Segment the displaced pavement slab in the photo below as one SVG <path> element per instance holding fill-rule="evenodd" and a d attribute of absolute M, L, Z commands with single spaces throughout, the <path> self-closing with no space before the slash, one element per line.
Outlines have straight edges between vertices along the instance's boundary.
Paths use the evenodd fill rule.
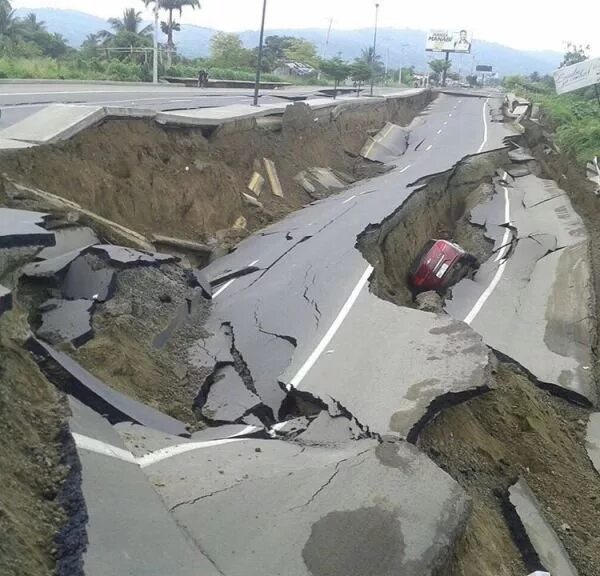
<path fill-rule="evenodd" d="M 107 256 L 109 263 L 126 267 L 142 265 L 155 265 L 174 262 L 178 259 L 172 255 L 156 253 L 146 253 L 126 247 L 107 244 L 99 244 L 91 247 L 91 252 L 97 253 Z"/>
<path fill-rule="evenodd" d="M 75 347 L 79 347 L 93 337 L 93 329 L 91 323 L 91 315 L 96 302 L 82 299 L 69 301 L 65 300 L 51 299 L 41 304 L 42 322 L 40 328 L 36 331 L 36 335 L 52 345 L 70 341 Z"/>
<path fill-rule="evenodd" d="M 204 445 L 211 446 L 216 442 L 242 438 L 267 438 L 268 434 L 263 426 L 240 425 L 236 424 L 205 428 L 205 429 L 192 434 L 191 438 L 183 438 L 130 422 L 121 422 L 114 425 L 114 429 L 118 432 L 129 451 L 137 458 L 142 458 L 149 455 L 156 457 L 156 452 L 161 453 L 168 449 L 179 451 L 184 451 L 198 449 Z"/>
<path fill-rule="evenodd" d="M 556 534 L 543 514 L 541 506 L 523 478 L 522 478 L 509 489 L 509 499 L 521 521 L 526 533 L 538 556 L 543 568 L 553 575 L 562 576 L 577 576 L 577 571 L 571 562 L 567 552 Z"/>
<path fill-rule="evenodd" d="M 34 355 L 36 360 L 47 377 L 51 381 L 60 389 L 76 398 L 82 403 L 103 415 L 112 423 L 131 421 L 174 435 L 190 436 L 185 424 L 171 417 L 133 399 L 111 388 L 95 377 L 70 357 L 35 338 L 30 338 L 26 346 Z"/>
<path fill-rule="evenodd" d="M 353 440 L 359 439 L 366 436 L 358 425 L 353 421 L 344 416 L 332 417 L 327 411 L 322 411 L 315 419 L 311 421 L 306 430 L 301 432 L 296 438 L 298 442 L 311 445 L 334 445 Z M 289 425 L 282 430 L 291 431 Z"/>
<path fill-rule="evenodd" d="M 587 428 L 586 443 L 586 450 L 596 470 L 600 475 L 600 413 L 592 413 L 590 416 Z"/>
<path fill-rule="evenodd" d="M 212 299 L 213 289 L 208 279 L 203 271 L 193 268 L 188 270 L 187 271 L 189 281 L 192 287 L 198 287 L 202 289 L 203 295 L 207 298 Z"/>
<path fill-rule="evenodd" d="M 8 311 L 12 308 L 12 293 L 10 289 L 3 287 L 5 286 L 0 285 L 0 315 L 1 315 Z"/>
<path fill-rule="evenodd" d="M 53 232 L 45 229 L 41 226 L 48 215 L 43 213 L 14 209 L 0 207 L 0 248 L 15 248 L 29 246 L 55 246 L 55 237 Z"/>
<path fill-rule="evenodd" d="M 361 156 L 369 160 L 384 163 L 390 162 L 397 159 L 405 153 L 408 146 L 409 136 L 409 132 L 407 129 L 389 122 L 373 137 L 369 137 L 361 152 Z"/>
<path fill-rule="evenodd" d="M 84 557 L 84 568 L 87 576 L 163 576 L 170 574 L 181 576 L 216 576 L 220 574 L 210 562 L 189 540 L 165 508 L 160 498 L 137 465 L 103 454 L 99 454 L 78 446 L 77 451 L 81 465 L 82 487 L 88 518 L 86 529 L 89 542 Z M 124 450 L 124 444 L 106 420 L 73 398 L 68 398 L 73 416 L 70 420 L 71 432 Z"/>
<path fill-rule="evenodd" d="M 231 364 L 217 368 L 210 380 L 208 391 L 202 390 L 196 399 L 195 404 L 201 411 L 204 418 L 211 422 L 218 423 L 232 423 L 239 422 L 245 415 L 258 409 L 261 404 L 260 398 L 246 387 L 243 380 Z"/>
<path fill-rule="evenodd" d="M 74 260 L 70 265 L 62 285 L 62 292 L 65 297 L 71 299 L 88 299 L 103 302 L 111 298 L 114 292 L 116 283 L 116 273 L 110 268 L 106 267 L 98 268 L 93 267 L 85 256 L 83 256 Z"/>
<path fill-rule="evenodd" d="M 81 253 L 81 249 L 75 249 L 75 250 L 38 262 L 32 262 L 26 265 L 21 269 L 21 273 L 27 277 L 40 278 L 51 278 L 58 275 L 66 269 Z"/>
<path fill-rule="evenodd" d="M 34 144 L 11 139 L 3 137 L 0 137 L 0 150 L 6 150 L 25 149 L 34 146 Z"/>
<path fill-rule="evenodd" d="M 366 290 L 361 292 L 352 310 L 319 360 L 296 387 L 301 391 L 307 392 L 329 405 L 341 404 L 364 427 L 377 434 L 398 434 L 402 437 L 411 437 L 444 405 L 444 397 L 460 398 L 481 393 L 489 384 L 489 366 L 488 351 L 479 335 L 465 324 L 449 317 L 398 306 L 378 298 Z M 364 334 L 372 334 L 376 342 L 368 355 L 355 353 L 364 345 Z M 292 382 L 300 367 L 295 361 L 281 380 L 287 383 Z"/>
<path fill-rule="evenodd" d="M 525 151 L 525 149 L 519 147 L 517 149 L 509 151 L 508 156 L 509 154 L 509 159 L 513 162 L 522 163 L 531 161 L 535 161 L 535 159 L 532 155 Z"/>
<path fill-rule="evenodd" d="M 82 251 L 86 248 L 99 242 L 98 238 L 93 230 L 87 227 L 78 226 L 53 230 L 56 241 L 56 245 L 51 247 L 44 248 L 36 257 L 46 260 L 57 257 L 76 250 Z"/>
<path fill-rule="evenodd" d="M 455 481 L 412 445 L 400 442 L 355 441 L 333 448 L 302 446 L 290 442 L 248 439 L 185 453 L 143 468 L 177 521 L 222 574 L 229 576 L 260 576 L 275 574 L 290 576 L 397 576 L 426 576 L 445 566 L 455 542 L 461 536 L 470 508 L 469 500 Z"/>
<path fill-rule="evenodd" d="M 496 187 L 495 199 L 503 197 L 509 201 L 508 209 L 513 239 L 511 248 L 502 249 L 483 264 L 473 279 L 465 279 L 452 288 L 452 299 L 446 299 L 445 309 L 457 319 L 467 319 L 489 346 L 519 363 L 541 383 L 582 402 L 594 404 L 598 399 L 592 373 L 593 357 L 592 353 L 594 326 L 592 281 L 588 251 L 588 236 L 581 218 L 574 210 L 568 197 L 556 185 L 529 175 L 517 179 L 512 188 Z M 506 204 L 497 200 L 486 204 L 486 210 L 493 209 L 496 215 L 486 212 L 486 225 L 507 220 Z M 524 197 L 529 197 L 529 207 L 525 206 Z"/>
<path fill-rule="evenodd" d="M 80 131 L 102 120 L 105 116 L 105 109 L 101 106 L 91 106 L 52 104 L 31 115 L 19 122 L 0 131 L 0 138 L 4 138 L 38 144 L 46 144 L 51 143 L 69 138 Z"/>

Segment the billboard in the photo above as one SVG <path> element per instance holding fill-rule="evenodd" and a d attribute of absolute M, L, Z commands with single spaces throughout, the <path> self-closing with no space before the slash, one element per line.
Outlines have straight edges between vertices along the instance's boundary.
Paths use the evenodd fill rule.
<path fill-rule="evenodd" d="M 554 77 L 557 93 L 560 94 L 591 86 L 595 84 L 600 84 L 600 58 L 595 58 L 558 69 L 554 73 Z"/>
<path fill-rule="evenodd" d="M 444 30 L 432 30 L 428 32 L 426 43 L 426 51 L 439 52 L 447 52 L 470 53 L 472 41 L 472 34 L 465 30 L 454 31 Z"/>
<path fill-rule="evenodd" d="M 479 72 L 489 72 L 491 73 L 493 69 L 491 65 L 477 65 L 476 67 L 476 71 Z"/>

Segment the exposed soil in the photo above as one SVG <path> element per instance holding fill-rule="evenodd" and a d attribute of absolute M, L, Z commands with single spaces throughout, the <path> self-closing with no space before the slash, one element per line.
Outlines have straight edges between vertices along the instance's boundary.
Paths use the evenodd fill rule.
<path fill-rule="evenodd" d="M 446 410 L 423 430 L 418 444 L 473 497 L 475 507 L 464 538 L 456 552 L 450 576 L 479 576 L 483 574 L 522 576 L 537 567 L 525 566 L 502 511 L 502 505 L 509 487 L 520 476 L 524 477 L 543 507 L 543 511 L 566 548 L 581 576 L 597 576 L 600 564 L 600 477 L 591 464 L 584 447 L 588 411 L 539 389 L 514 367 L 500 364 L 496 376 L 496 388 L 482 396 Z"/>
<path fill-rule="evenodd" d="M 200 129 L 165 128 L 146 120 L 110 120 L 83 132 L 65 142 L 2 155 L 0 159 L 0 170 L 19 182 L 59 195 L 122 225 L 147 235 L 155 233 L 195 240 L 207 241 L 220 231 L 231 229 L 241 215 L 247 220 L 246 234 L 315 200 L 293 178 L 309 167 L 330 167 L 355 177 L 364 177 L 377 172 L 381 167 L 357 157 L 370 131 L 378 131 L 388 120 L 406 124 L 423 109 L 432 95 L 427 93 L 406 99 L 356 106 L 347 104 L 339 108 L 313 111 L 302 105 L 289 107 L 279 125 L 248 120 L 228 125 L 209 135 Z M 245 204 L 241 193 L 248 193 L 247 184 L 255 170 L 263 175 L 267 181 L 259 199 L 264 205 L 264 210 Z M 263 157 L 275 160 L 285 198 L 275 197 L 270 190 L 263 162 Z"/>
<path fill-rule="evenodd" d="M 466 158 L 450 170 L 416 184 L 421 187 L 407 199 L 400 208 L 379 224 L 371 226 L 359 237 L 357 245 L 365 257 L 375 267 L 375 274 L 371 284 L 371 290 L 380 297 L 399 305 L 413 306 L 413 295 L 407 283 L 408 271 L 415 257 L 426 241 L 433 238 L 453 240 L 484 262 L 491 254 L 494 244 L 484 236 L 484 230 L 469 223 L 469 214 L 471 209 L 490 195 L 492 177 L 497 167 L 508 161 L 507 153 L 503 150 L 484 153 Z"/>
<path fill-rule="evenodd" d="M 56 555 L 55 535 L 67 519 L 58 502 L 61 485 L 68 471 L 61 463 L 62 447 L 59 434 L 66 415 L 66 406 L 53 385 L 46 380 L 29 354 L 21 347 L 28 331 L 25 315 L 18 311 L 4 314 L 0 321 L 0 574 L 8 576 L 41 576 L 54 574 Z"/>

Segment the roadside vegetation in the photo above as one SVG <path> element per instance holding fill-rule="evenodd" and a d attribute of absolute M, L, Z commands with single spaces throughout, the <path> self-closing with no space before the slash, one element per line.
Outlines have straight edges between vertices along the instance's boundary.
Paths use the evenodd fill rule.
<path fill-rule="evenodd" d="M 9 0 L 0 0 L 0 78 L 135 81 L 151 81 L 153 58 L 153 26 L 144 24 L 141 11 L 134 7 L 126 8 L 120 16 L 108 19 L 106 28 L 88 36 L 80 47 L 70 47 L 63 36 L 48 31 L 45 24 L 32 13 L 23 18 L 17 18 Z M 365 48 L 360 57 L 351 62 L 346 62 L 338 55 L 328 59 L 321 58 L 314 44 L 302 38 L 272 35 L 265 38 L 262 63 L 262 79 L 269 82 L 284 81 L 300 84 L 336 84 L 344 81 L 361 86 L 370 83 L 372 75 L 377 82 L 392 85 L 401 83 L 412 84 L 414 68 L 392 69 L 385 70 L 381 57 L 373 54 L 372 48 Z M 197 78 L 200 71 L 206 71 L 211 79 L 250 81 L 255 79 L 259 48 L 244 46 L 239 36 L 231 33 L 219 32 L 212 38 L 209 57 L 189 59 L 178 54 L 176 40 L 182 24 L 175 18 L 186 10 L 201 9 L 198 0 L 135 0 L 142 6 L 157 8 L 162 18 L 160 23 L 161 41 L 159 48 L 159 76 L 164 77 Z M 289 63 L 302 65 L 290 73 Z"/>
<path fill-rule="evenodd" d="M 529 76 L 510 76 L 505 78 L 504 86 L 540 105 L 541 118 L 548 127 L 556 132 L 556 142 L 564 153 L 579 164 L 584 164 L 600 154 L 600 101 L 593 86 L 564 95 L 556 95 L 553 76 L 541 76 L 535 72 Z M 578 46 L 570 44 L 560 67 L 583 61 L 588 58 L 588 47 Z"/>

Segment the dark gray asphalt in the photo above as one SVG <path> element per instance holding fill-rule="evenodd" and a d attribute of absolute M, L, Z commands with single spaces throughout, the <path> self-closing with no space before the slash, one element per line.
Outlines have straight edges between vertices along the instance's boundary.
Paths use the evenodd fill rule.
<path fill-rule="evenodd" d="M 236 346 L 251 370 L 259 396 L 277 413 L 284 396 L 278 381 L 299 386 L 321 343 L 331 330 L 346 302 L 367 272 L 367 263 L 355 247 L 357 236 L 371 223 L 378 223 L 400 206 L 413 191 L 409 184 L 424 176 L 448 169 L 465 155 L 502 146 L 502 138 L 507 134 L 502 125 L 490 123 L 486 99 L 441 95 L 413 124 L 409 148 L 392 172 L 378 178 L 361 182 L 338 195 L 316 203 L 251 237 L 239 245 L 234 253 L 211 264 L 205 271 L 211 279 L 252 263 L 262 269 L 215 289 L 211 328 L 217 334 L 225 322 L 232 326 Z M 370 355 L 370 345 L 377 346 L 377 342 L 366 342 L 357 354 Z M 345 378 L 343 360 L 340 358 L 340 376 Z M 326 352 L 335 348 L 335 336 Z"/>

